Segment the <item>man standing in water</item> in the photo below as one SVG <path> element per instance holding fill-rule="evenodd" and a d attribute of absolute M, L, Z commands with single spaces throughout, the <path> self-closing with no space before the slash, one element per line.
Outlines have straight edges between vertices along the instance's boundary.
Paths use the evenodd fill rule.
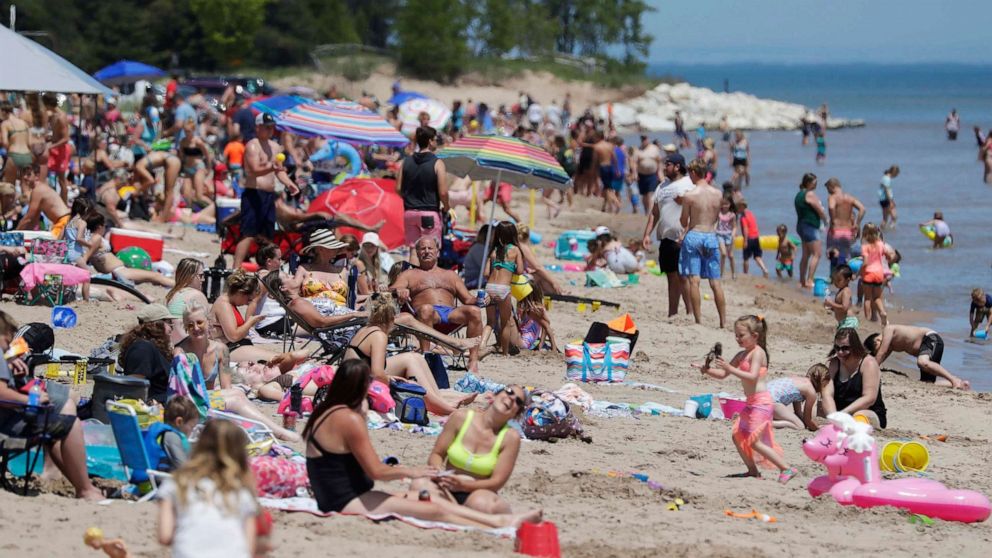
<path fill-rule="evenodd" d="M 611 205 L 615 201 L 616 205 L 619 205 L 619 199 L 611 188 L 611 185 L 614 178 L 613 170 L 616 163 L 616 156 L 613 144 L 606 140 L 603 132 L 597 131 L 595 137 L 596 141 L 592 146 L 593 152 L 594 168 L 598 169 L 599 182 L 601 183 L 601 188 L 596 190 L 596 194 L 602 194 L 604 197 L 604 206 L 603 211 L 605 211 L 607 205 Z"/>
<path fill-rule="evenodd" d="M 960 120 L 958 115 L 956 109 L 952 109 L 945 121 L 945 130 L 949 141 L 956 141 L 958 133 L 960 129 Z"/>
<path fill-rule="evenodd" d="M 660 270 L 666 274 L 668 288 L 669 316 L 677 315 L 680 298 L 684 300 L 687 311 L 691 308 L 687 293 L 683 293 L 680 278 L 678 274 L 681 248 L 679 242 L 682 236 L 681 213 L 681 204 L 684 195 L 695 187 L 692 181 L 686 174 L 685 158 L 675 152 L 667 157 L 664 168 L 664 173 L 669 182 L 656 190 L 651 211 L 648 217 L 642 240 L 645 250 L 651 249 L 651 231 L 657 225 L 656 235 L 660 242 L 658 263 Z"/>
<path fill-rule="evenodd" d="M 649 213 L 651 209 L 651 199 L 659 183 L 659 172 L 663 159 L 662 152 L 656 144 L 650 142 L 647 136 L 642 134 L 640 148 L 634 151 L 634 156 L 637 173 L 638 189 L 641 196 L 645 214 Z"/>
<path fill-rule="evenodd" d="M 58 106 L 58 100 L 56 95 L 52 93 L 46 93 L 43 97 L 43 102 L 48 113 L 48 120 L 51 130 L 51 142 L 49 146 L 47 166 L 49 173 L 54 173 L 57 178 L 60 189 L 59 194 L 63 203 L 68 203 L 68 194 L 69 182 L 67 176 L 72 153 L 72 147 L 69 142 L 69 128 L 67 116 Z"/>
<path fill-rule="evenodd" d="M 829 194 L 828 201 L 829 225 L 827 236 L 827 249 L 836 248 L 838 252 L 837 266 L 846 264 L 850 257 L 851 247 L 854 241 L 859 235 L 862 221 L 865 215 L 865 209 L 863 205 L 856 197 L 843 191 L 841 184 L 837 178 L 831 178 L 826 183 L 826 187 Z M 856 219 L 853 213 L 857 210 Z"/>
<path fill-rule="evenodd" d="M 679 266 L 683 292 L 687 292 L 695 322 L 700 323 L 701 313 L 700 278 L 708 278 L 719 317 L 720 329 L 725 328 L 725 298 L 721 283 L 719 242 L 715 232 L 723 196 L 720 190 L 710 185 L 707 179 L 707 164 L 701 159 L 695 159 L 688 165 L 689 177 L 696 186 L 683 196 L 680 222 L 685 231 L 681 243 Z"/>
<path fill-rule="evenodd" d="M 233 268 L 238 269 L 247 256 L 249 249 L 256 236 L 272 239 L 275 230 L 276 216 L 276 198 L 281 195 L 284 189 L 295 195 L 298 191 L 297 186 L 290 180 L 282 163 L 275 159 L 282 151 L 278 143 L 272 140 L 275 129 L 275 121 L 271 115 L 263 113 L 257 116 L 255 122 L 257 136 L 246 144 L 245 153 L 245 189 L 241 201 L 240 229 L 241 239 L 236 246 Z"/>

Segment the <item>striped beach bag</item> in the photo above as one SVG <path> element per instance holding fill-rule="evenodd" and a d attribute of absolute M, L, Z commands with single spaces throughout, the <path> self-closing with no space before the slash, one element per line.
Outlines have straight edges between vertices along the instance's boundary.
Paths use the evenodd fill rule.
<path fill-rule="evenodd" d="M 624 382 L 628 367 L 630 355 L 630 342 L 611 342 L 604 343 L 573 343 L 567 344 L 565 349 L 566 369 L 566 378 L 571 381 L 594 382 Z"/>

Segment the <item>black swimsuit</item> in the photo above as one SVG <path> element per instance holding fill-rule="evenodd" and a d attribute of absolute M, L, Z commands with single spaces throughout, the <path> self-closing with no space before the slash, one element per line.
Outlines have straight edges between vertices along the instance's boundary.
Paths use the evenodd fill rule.
<path fill-rule="evenodd" d="M 374 483 L 366 474 L 352 453 L 340 454 L 326 451 L 312 434 L 309 442 L 321 453 L 316 457 L 307 457 L 307 472 L 318 507 L 323 512 L 340 512 L 348 503 L 373 489 Z M 321 423 L 335 411 L 346 408 L 342 406 L 328 411 L 320 420 Z M 314 428 L 314 433 L 319 426 L 319 422 Z"/>
<path fill-rule="evenodd" d="M 372 366 L 372 360 L 371 355 L 367 354 L 358 347 L 366 338 L 377 331 L 382 331 L 377 328 L 370 331 L 356 344 L 350 344 L 346 347 L 355 352 L 359 359 L 365 362 L 369 365 L 370 369 Z"/>
<path fill-rule="evenodd" d="M 841 382 L 835 376 L 834 383 L 834 401 L 838 410 L 845 408 L 862 396 L 863 385 L 862 383 L 861 366 L 864 359 L 862 359 L 854 373 L 850 376 L 846 382 Z M 884 429 L 887 425 L 886 410 L 882 397 L 881 386 L 880 382 L 876 401 L 868 408 L 878 416 L 880 428 Z M 840 371 L 841 362 L 838 359 L 838 375 Z"/>

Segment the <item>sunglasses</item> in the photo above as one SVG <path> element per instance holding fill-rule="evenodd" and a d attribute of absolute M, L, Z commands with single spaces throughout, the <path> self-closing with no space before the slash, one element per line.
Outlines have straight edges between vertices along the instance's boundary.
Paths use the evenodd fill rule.
<path fill-rule="evenodd" d="M 506 387 L 501 391 L 511 397 L 521 409 L 525 408 L 526 406 L 524 399 L 521 395 L 517 395 L 514 390 L 510 387 Z"/>
<path fill-rule="evenodd" d="M 848 353 L 850 353 L 851 349 L 851 345 L 845 345 L 841 346 L 837 345 L 834 345 L 833 348 L 834 352 L 839 353 L 843 352 Z"/>

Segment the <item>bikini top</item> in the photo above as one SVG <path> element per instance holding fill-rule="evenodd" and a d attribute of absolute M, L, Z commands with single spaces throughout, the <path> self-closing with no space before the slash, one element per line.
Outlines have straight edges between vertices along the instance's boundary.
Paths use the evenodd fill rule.
<path fill-rule="evenodd" d="M 447 450 L 447 457 L 448 463 L 459 469 L 483 478 L 491 477 L 496 466 L 504 437 L 509 429 L 509 425 L 505 425 L 499 432 L 493 445 L 489 452 L 481 454 L 475 454 L 468 451 L 463 444 L 463 438 L 469 428 L 474 417 L 474 410 L 468 410 L 466 417 L 454 440 Z"/>
<path fill-rule="evenodd" d="M 237 307 L 233 307 L 234 316 L 236 321 L 236 326 L 238 327 L 242 326 L 245 322 L 245 320 L 239 309 Z"/>
<path fill-rule="evenodd" d="M 508 271 L 512 274 L 516 274 L 517 270 L 516 261 L 497 260 L 493 262 L 493 269 L 503 269 Z M 509 253 L 509 250 L 515 246 L 511 244 L 506 247 L 506 253 Z"/>
<path fill-rule="evenodd" d="M 738 368 L 743 371 L 750 371 L 750 361 L 749 357 L 751 353 L 749 351 L 742 359 L 738 364 Z M 767 366 L 764 366 L 759 369 L 759 378 L 766 376 L 767 372 Z"/>
<path fill-rule="evenodd" d="M 359 345 L 372 334 L 378 331 L 383 331 L 377 327 L 366 333 L 366 335 L 356 344 L 350 344 L 346 347 L 355 352 L 359 359 L 365 362 L 371 367 L 372 365 L 372 357 L 359 348 Z"/>

